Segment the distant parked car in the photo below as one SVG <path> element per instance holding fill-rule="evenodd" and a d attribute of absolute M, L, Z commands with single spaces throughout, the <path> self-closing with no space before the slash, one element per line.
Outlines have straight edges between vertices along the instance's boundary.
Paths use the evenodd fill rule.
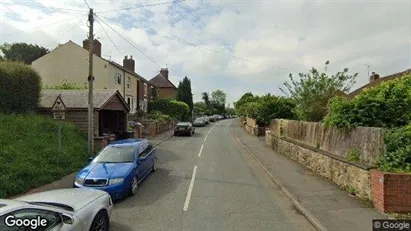
<path fill-rule="evenodd" d="M 19 197 L 12 200 L 8 199 L 0 199 L 0 230 L 4 231 L 25 230 L 69 231 L 109 230 L 111 216 L 113 208 L 113 203 L 110 195 L 106 192 L 100 190 L 86 189 L 58 189 L 49 191 L 31 194 L 26 196 Z M 7 225 L 18 225 L 22 222 L 31 225 L 27 227 L 10 227 Z M 40 222 L 47 223 L 46 227 L 40 227 Z M 34 220 L 42 219 L 35 224 Z"/>
<path fill-rule="evenodd" d="M 206 116 L 205 116 L 201 118 L 205 121 L 206 125 L 210 124 L 210 121 L 208 117 Z"/>
<path fill-rule="evenodd" d="M 191 123 L 189 122 L 178 122 L 174 130 L 174 135 L 177 136 L 182 134 L 191 136 L 195 133 L 195 129 Z"/>
<path fill-rule="evenodd" d="M 202 127 L 206 126 L 206 123 L 204 119 L 202 118 L 197 118 L 193 123 L 194 126 L 198 127 Z"/>
<path fill-rule="evenodd" d="M 208 117 L 210 122 L 216 122 L 216 118 L 214 116 L 210 116 Z"/>
<path fill-rule="evenodd" d="M 103 190 L 109 193 L 114 200 L 125 197 L 129 195 L 131 196 L 136 194 L 139 183 L 147 177 L 151 172 L 155 172 L 158 166 L 156 152 L 156 148 L 152 145 L 150 141 L 143 139 L 126 139 L 113 142 L 107 146 L 98 154 L 93 158 L 88 159 L 91 162 L 76 175 L 73 187 L 90 188 Z"/>

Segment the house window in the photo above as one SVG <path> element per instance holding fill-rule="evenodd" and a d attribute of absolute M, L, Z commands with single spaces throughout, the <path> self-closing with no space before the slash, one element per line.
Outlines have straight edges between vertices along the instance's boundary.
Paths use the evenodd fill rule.
<path fill-rule="evenodd" d="M 129 107 L 131 107 L 130 102 L 130 97 L 127 97 L 127 102 Z"/>
<path fill-rule="evenodd" d="M 148 84 L 144 83 L 144 96 L 147 96 L 147 85 Z"/>
<path fill-rule="evenodd" d="M 130 87 L 131 79 L 129 76 L 127 79 L 127 89 L 130 90 Z"/>
<path fill-rule="evenodd" d="M 115 77 L 114 78 L 114 82 L 118 84 L 121 84 L 121 74 L 120 73 L 116 73 Z"/>

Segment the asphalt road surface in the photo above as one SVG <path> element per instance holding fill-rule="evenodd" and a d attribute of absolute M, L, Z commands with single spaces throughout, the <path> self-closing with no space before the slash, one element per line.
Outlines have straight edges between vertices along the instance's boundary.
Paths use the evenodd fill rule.
<path fill-rule="evenodd" d="M 197 230 L 201 231 L 260 230 L 315 230 L 311 224 L 296 210 L 288 199 L 270 180 L 239 143 L 234 136 L 230 127 L 238 123 L 238 119 L 227 119 L 196 129 L 196 133 L 191 137 L 173 137 L 157 147 L 160 168 L 140 184 L 136 195 L 116 202 L 113 214 L 111 230 L 116 231 L 145 230 L 178 231 L 182 230 L 192 231 Z"/>

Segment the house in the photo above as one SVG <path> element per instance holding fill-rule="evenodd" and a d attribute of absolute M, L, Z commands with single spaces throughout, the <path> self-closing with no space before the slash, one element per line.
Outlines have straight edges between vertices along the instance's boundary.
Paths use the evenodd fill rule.
<path fill-rule="evenodd" d="M 149 81 L 144 78 L 140 78 L 139 82 L 138 83 L 138 97 L 137 101 L 138 105 L 137 107 L 141 110 L 145 112 L 149 111 L 148 110 L 148 102 L 152 100 L 153 100 L 153 92 L 155 87 L 151 84 L 150 85 Z"/>
<path fill-rule="evenodd" d="M 93 113 L 93 128 L 96 146 L 101 137 L 111 135 L 115 135 L 118 140 L 126 136 L 127 126 L 127 114 L 131 110 L 118 90 L 110 89 L 101 89 L 99 90 L 94 90 L 93 99 L 94 112 Z M 88 130 L 88 90 L 43 90 L 40 95 L 40 99 L 38 108 L 38 112 L 43 115 L 54 118 L 53 108 L 58 101 L 64 106 L 65 112 L 64 121 L 70 122 L 76 125 L 83 132 L 87 134 Z"/>
<path fill-rule="evenodd" d="M 152 78 L 149 82 L 149 83 L 155 87 L 156 87 L 157 91 L 158 98 L 168 98 L 172 97 L 174 98 L 176 96 L 177 88 L 169 79 L 169 72 L 167 68 L 162 68 L 159 74 Z"/>
<path fill-rule="evenodd" d="M 380 77 L 377 73 L 373 72 L 372 73 L 371 77 L 370 75 L 369 83 L 355 90 L 347 95 L 348 99 L 352 99 L 356 96 L 361 93 L 361 91 L 367 88 L 375 87 L 376 86 L 386 81 L 393 80 L 403 76 L 405 74 L 411 74 L 411 68 L 404 71 L 390 75 L 384 77 Z"/>
<path fill-rule="evenodd" d="M 88 85 L 87 81 L 89 68 L 88 59 L 89 55 L 88 50 L 88 40 L 83 40 L 83 47 L 70 40 L 66 43 L 61 45 L 47 54 L 36 60 L 32 63 L 32 67 L 38 72 L 42 79 L 42 85 L 61 85 L 65 81 L 78 83 Z M 117 63 L 101 57 L 102 44 L 95 38 L 93 50 L 93 61 L 94 89 L 107 89 L 118 90 L 131 109 L 129 113 L 135 113 L 138 103 L 138 82 L 141 76 L 134 72 L 134 60 L 126 56 L 123 61 L 123 66 Z"/>

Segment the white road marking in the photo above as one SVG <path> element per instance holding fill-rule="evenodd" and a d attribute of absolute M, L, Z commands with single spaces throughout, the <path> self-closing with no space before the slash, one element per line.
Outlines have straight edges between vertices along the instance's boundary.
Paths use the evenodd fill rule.
<path fill-rule="evenodd" d="M 203 144 L 200 149 L 198 156 L 199 157 L 200 157 L 203 150 L 204 144 Z"/>
<path fill-rule="evenodd" d="M 208 134 L 207 134 L 204 139 L 204 143 L 205 142 L 208 136 Z"/>
<path fill-rule="evenodd" d="M 190 201 L 193 188 L 194 184 L 195 178 L 197 167 L 197 165 L 195 165 L 193 171 L 192 177 L 190 183 L 188 191 L 184 205 L 183 210 L 185 213 L 188 209 Z"/>

